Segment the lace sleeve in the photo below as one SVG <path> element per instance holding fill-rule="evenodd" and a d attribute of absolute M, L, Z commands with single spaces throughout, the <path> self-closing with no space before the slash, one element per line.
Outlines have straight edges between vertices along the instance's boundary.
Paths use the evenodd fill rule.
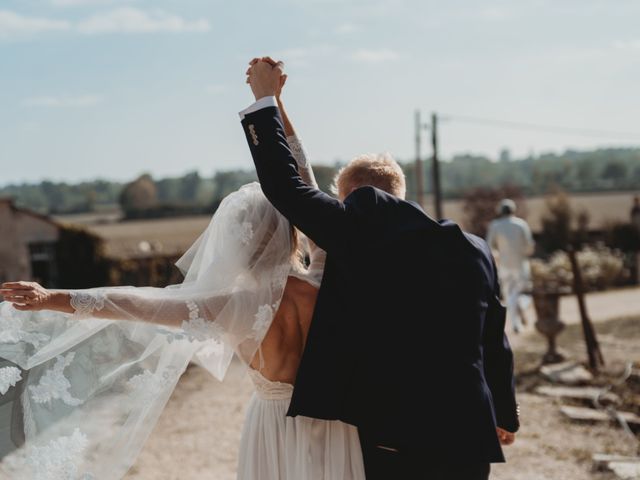
<path fill-rule="evenodd" d="M 93 290 L 73 290 L 69 291 L 70 299 L 70 305 L 75 311 L 73 315 L 77 318 L 86 318 L 91 316 L 100 311 L 104 308 L 104 304 L 105 298 L 104 289 L 95 289 Z"/>
<path fill-rule="evenodd" d="M 293 156 L 298 166 L 298 171 L 303 180 L 308 184 L 316 188 L 319 188 L 314 173 L 305 150 L 299 138 L 295 135 L 287 137 L 287 141 L 291 150 Z M 310 263 L 308 270 L 308 274 L 316 283 L 320 283 L 324 269 L 326 256 L 326 252 L 318 247 L 312 240 L 305 236 L 306 247 L 309 253 Z"/>
<path fill-rule="evenodd" d="M 318 188 L 318 185 L 304 148 L 299 138 L 295 135 L 287 137 L 287 141 L 291 150 L 293 156 L 296 161 L 298 168 L 298 172 L 304 181 L 311 186 Z"/>
<path fill-rule="evenodd" d="M 212 294 L 194 289 L 142 287 L 111 287 L 69 291 L 71 307 L 75 310 L 73 316 L 77 318 L 100 318 L 104 319 L 137 321 L 170 327 L 179 327 L 186 331 L 193 331 L 195 324 L 210 325 L 217 321 L 221 313 L 233 302 L 242 302 L 245 296 L 242 292 L 235 292 L 233 297 L 219 292 Z"/>

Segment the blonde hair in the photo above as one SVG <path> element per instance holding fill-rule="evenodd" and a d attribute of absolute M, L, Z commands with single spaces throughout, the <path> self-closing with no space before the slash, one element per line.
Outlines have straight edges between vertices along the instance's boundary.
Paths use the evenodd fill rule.
<path fill-rule="evenodd" d="M 400 166 L 388 152 L 383 154 L 365 154 L 357 156 L 347 165 L 340 170 L 336 176 L 332 188 L 333 192 L 338 195 L 347 195 L 357 188 L 365 186 L 373 186 L 393 195 L 404 199 L 406 194 L 406 183 L 405 176 Z"/>
<path fill-rule="evenodd" d="M 294 268 L 299 270 L 304 268 L 305 264 L 304 252 L 303 249 L 299 230 L 291 224 L 291 239 L 292 243 L 291 248 L 291 263 Z"/>

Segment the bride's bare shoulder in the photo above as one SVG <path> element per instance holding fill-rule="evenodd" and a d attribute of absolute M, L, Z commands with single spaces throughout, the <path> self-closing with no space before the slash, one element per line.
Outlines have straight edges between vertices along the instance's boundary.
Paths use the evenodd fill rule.
<path fill-rule="evenodd" d="M 274 318 L 274 323 L 270 330 L 271 334 L 279 329 L 286 328 L 296 325 L 295 329 L 301 327 L 304 329 L 310 322 L 316 302 L 318 290 L 312 285 L 302 279 L 290 276 L 287 281 L 279 307 Z"/>
<path fill-rule="evenodd" d="M 292 275 L 288 277 L 287 282 L 285 288 L 285 292 L 296 294 L 304 295 L 313 294 L 317 294 L 318 289 L 310 283 L 302 279 Z"/>
<path fill-rule="evenodd" d="M 318 293 L 318 289 L 304 280 L 290 275 L 286 284 L 280 311 L 284 317 L 288 317 L 288 320 L 302 329 L 303 335 L 306 339 L 306 333 L 310 324 L 314 311 Z"/>
<path fill-rule="evenodd" d="M 311 304 L 315 304 L 318 292 L 317 288 L 305 280 L 293 276 L 289 276 L 285 287 L 282 302 L 290 302 L 299 306 Z"/>

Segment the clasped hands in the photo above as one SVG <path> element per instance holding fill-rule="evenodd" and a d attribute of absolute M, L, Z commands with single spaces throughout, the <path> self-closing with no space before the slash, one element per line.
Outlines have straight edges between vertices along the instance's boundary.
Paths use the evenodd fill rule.
<path fill-rule="evenodd" d="M 278 100 L 288 77 L 284 72 L 284 63 L 281 61 L 276 61 L 269 57 L 261 57 L 252 59 L 246 72 L 247 77 L 246 81 L 250 86 L 255 97 L 256 101 L 264 97 L 275 96 Z"/>

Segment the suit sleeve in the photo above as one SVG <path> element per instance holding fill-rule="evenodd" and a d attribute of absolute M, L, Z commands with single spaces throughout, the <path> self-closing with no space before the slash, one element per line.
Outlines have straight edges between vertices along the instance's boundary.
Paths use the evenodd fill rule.
<path fill-rule="evenodd" d="M 268 107 L 246 115 L 242 123 L 263 192 L 272 204 L 291 222 L 324 250 L 329 251 L 337 246 L 348 224 L 345 204 L 306 183 L 299 174 L 296 161 L 287 142 L 281 117 L 277 107 Z"/>
<path fill-rule="evenodd" d="M 483 349 L 485 377 L 491 391 L 494 404 L 497 426 L 511 432 L 516 432 L 519 428 L 519 409 L 516 399 L 513 354 L 505 332 L 506 308 L 500 303 L 500 291 L 495 264 L 493 264 L 494 278 L 494 292 L 490 300 L 483 335 Z"/>

